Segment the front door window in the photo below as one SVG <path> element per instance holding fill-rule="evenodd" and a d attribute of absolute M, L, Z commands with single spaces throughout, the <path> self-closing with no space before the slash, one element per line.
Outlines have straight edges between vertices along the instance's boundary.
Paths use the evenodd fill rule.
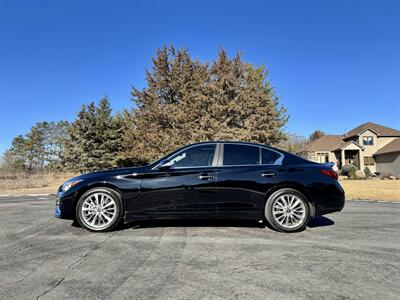
<path fill-rule="evenodd" d="M 209 144 L 207 145 L 202 145 L 191 147 L 183 150 L 172 157 L 165 163 L 161 166 L 175 168 L 200 167 L 207 167 L 212 166 L 215 154 L 216 144 Z"/>

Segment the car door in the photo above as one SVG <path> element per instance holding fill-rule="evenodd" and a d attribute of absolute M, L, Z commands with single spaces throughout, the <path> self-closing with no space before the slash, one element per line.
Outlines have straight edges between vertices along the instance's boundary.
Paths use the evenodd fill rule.
<path fill-rule="evenodd" d="M 164 160 L 144 177 L 142 179 L 140 196 L 141 206 L 144 207 L 147 214 L 154 218 L 164 218 L 187 217 L 194 216 L 197 212 L 199 198 L 215 194 L 215 172 L 213 167 L 216 162 L 217 145 L 213 143 L 206 143 L 187 147 L 179 152 Z"/>
<path fill-rule="evenodd" d="M 278 168 L 279 166 L 274 163 L 281 158 L 282 154 L 256 145 L 235 143 L 224 143 L 222 147 L 222 158 L 221 165 L 218 171 L 216 180 L 217 198 L 217 213 L 222 216 L 232 216 L 242 218 L 252 218 L 254 214 L 259 214 L 261 206 L 265 204 L 265 193 L 270 187 L 276 183 L 276 178 L 279 172 Z"/>

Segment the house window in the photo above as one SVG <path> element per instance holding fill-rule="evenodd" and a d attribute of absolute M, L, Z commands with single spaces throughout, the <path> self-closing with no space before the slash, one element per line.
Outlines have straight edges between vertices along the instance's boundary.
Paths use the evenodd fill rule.
<path fill-rule="evenodd" d="M 369 136 L 368 137 L 364 137 L 362 138 L 363 142 L 363 145 L 366 146 L 373 145 L 373 137 Z"/>
<path fill-rule="evenodd" d="M 368 166 L 369 165 L 374 165 L 375 163 L 374 158 L 371 156 L 365 156 L 364 159 L 364 165 Z"/>
<path fill-rule="evenodd" d="M 318 151 L 317 156 L 316 162 L 323 163 L 329 162 L 329 153 L 325 152 L 319 152 Z"/>

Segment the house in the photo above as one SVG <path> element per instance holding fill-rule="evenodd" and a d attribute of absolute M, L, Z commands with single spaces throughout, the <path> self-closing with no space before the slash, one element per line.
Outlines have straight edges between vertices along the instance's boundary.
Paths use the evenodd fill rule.
<path fill-rule="evenodd" d="M 395 175 L 400 175 L 400 130 L 395 129 L 369 122 L 356 127 L 343 135 L 325 135 L 306 145 L 305 150 L 308 159 L 321 163 L 332 162 L 340 169 L 343 165 L 354 164 L 357 169 L 364 170 L 367 166 L 372 173 L 389 173 Z"/>

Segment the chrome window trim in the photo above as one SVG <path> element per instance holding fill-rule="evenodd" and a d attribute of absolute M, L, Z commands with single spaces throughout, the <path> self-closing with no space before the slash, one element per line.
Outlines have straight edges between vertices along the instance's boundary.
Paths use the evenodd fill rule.
<path fill-rule="evenodd" d="M 216 143 L 216 147 L 212 164 L 212 166 L 218 166 L 219 160 L 220 151 L 221 145 L 220 143 Z"/>
<path fill-rule="evenodd" d="M 222 167 L 223 155 L 223 149 L 224 145 L 223 143 L 219 143 L 219 147 L 218 158 L 217 165 L 218 167 Z"/>
<path fill-rule="evenodd" d="M 180 167 L 172 168 L 172 170 L 186 169 L 190 169 L 203 168 L 216 169 L 232 167 L 255 167 L 272 166 L 276 164 L 244 164 L 242 165 L 236 165 L 218 166 L 205 166 L 187 167 Z"/>
<path fill-rule="evenodd" d="M 171 168 L 171 170 L 189 169 L 206 169 L 217 168 L 221 168 L 217 166 L 194 166 L 192 167 L 181 167 Z"/>
<path fill-rule="evenodd" d="M 155 170 L 162 165 L 161 163 L 166 160 L 170 160 L 172 158 L 189 149 L 194 147 L 198 147 L 208 145 L 213 145 L 215 146 L 214 155 L 213 161 L 211 166 L 200 166 L 184 167 L 180 167 L 172 168 L 170 169 L 176 170 L 180 168 L 182 169 L 186 168 L 206 168 L 215 167 L 214 164 L 215 160 L 215 156 L 218 155 L 218 151 L 217 151 L 219 147 L 218 146 L 219 143 L 213 143 L 201 144 L 202 143 L 198 144 L 191 145 L 182 149 L 181 151 L 177 152 L 166 158 L 161 160 L 162 161 L 151 169 L 151 170 Z"/>
<path fill-rule="evenodd" d="M 222 145 L 222 149 L 221 159 L 220 164 L 221 162 L 221 167 L 230 167 L 249 166 L 267 166 L 278 165 L 282 165 L 283 160 L 284 158 L 284 154 L 277 151 L 268 147 L 260 145 L 256 145 L 244 143 L 237 142 L 235 143 L 223 142 Z M 258 164 L 251 164 L 231 165 L 224 165 L 223 162 L 224 147 L 223 146 L 226 144 L 240 145 L 244 146 L 257 147 L 259 148 L 260 156 L 260 163 Z M 280 157 L 272 164 L 262 164 L 262 149 L 266 149 L 267 150 L 272 151 L 280 155 Z"/>

